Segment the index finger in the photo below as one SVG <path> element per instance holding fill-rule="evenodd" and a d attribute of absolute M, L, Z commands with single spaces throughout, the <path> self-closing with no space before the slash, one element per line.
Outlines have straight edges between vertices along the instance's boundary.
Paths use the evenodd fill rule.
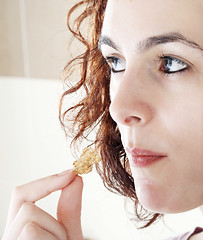
<path fill-rule="evenodd" d="M 29 183 L 18 186 L 15 189 L 12 196 L 11 203 L 8 216 L 7 225 L 8 226 L 12 221 L 15 217 L 24 202 L 30 202 L 34 203 L 39 200 L 58 190 L 62 189 L 70 184 L 74 179 L 76 175 L 74 171 L 72 170 L 68 170 L 61 173 L 62 174 L 57 174 L 53 175 L 33 181 Z"/>

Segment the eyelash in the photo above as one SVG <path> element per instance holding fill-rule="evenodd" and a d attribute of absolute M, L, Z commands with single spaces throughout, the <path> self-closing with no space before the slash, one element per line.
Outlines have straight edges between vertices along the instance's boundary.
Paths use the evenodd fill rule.
<path fill-rule="evenodd" d="M 163 55 L 158 56 L 158 60 L 160 63 L 159 68 L 159 72 L 160 70 L 161 74 L 166 75 L 171 75 L 184 72 L 184 71 L 189 70 L 191 66 L 187 63 L 184 61 L 180 59 L 175 57 L 162 54 Z M 167 71 L 161 70 L 161 65 L 163 62 L 163 60 L 168 60 L 166 61 L 170 60 L 175 62 L 179 64 L 185 65 L 186 66 L 182 68 L 182 69 L 171 72 Z"/>
<path fill-rule="evenodd" d="M 165 75 L 170 75 L 179 73 L 183 72 L 187 70 L 189 70 L 190 67 L 191 66 L 182 60 L 178 58 L 162 54 L 158 56 L 158 60 L 160 63 L 158 71 L 162 74 Z M 160 65 L 165 62 L 162 61 L 169 61 L 169 60 L 181 65 L 181 64 L 186 66 L 185 67 L 179 70 L 178 70 L 171 72 L 166 70 L 160 69 L 164 67 Z M 120 73 L 124 71 L 126 70 L 124 69 L 118 71 L 114 69 L 112 65 L 117 61 L 117 62 L 122 61 L 120 58 L 113 56 L 109 56 L 105 58 L 105 60 L 110 67 L 112 73 L 117 74 L 115 73 Z M 166 65 L 166 62 L 165 63 Z"/>
<path fill-rule="evenodd" d="M 122 60 L 118 57 L 113 56 L 109 56 L 105 58 L 105 60 L 110 67 L 112 73 L 119 73 L 125 71 L 125 69 L 124 69 L 117 71 L 114 69 L 112 65 L 114 64 L 112 63 L 116 61 L 120 61 Z"/>

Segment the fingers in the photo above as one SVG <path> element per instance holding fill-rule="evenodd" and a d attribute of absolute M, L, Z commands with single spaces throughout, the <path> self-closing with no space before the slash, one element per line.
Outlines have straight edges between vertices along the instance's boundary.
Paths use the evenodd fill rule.
<path fill-rule="evenodd" d="M 7 226 L 9 226 L 17 214 L 23 203 L 28 202 L 33 202 L 33 203 L 45 197 L 51 193 L 55 191 L 59 190 L 63 188 L 72 182 L 75 177 L 76 176 L 74 171 L 70 170 L 66 171 L 61 174 L 58 174 L 47 177 L 19 186 L 14 190 L 11 202 L 8 218 L 7 222 Z"/>
<path fill-rule="evenodd" d="M 55 175 L 40 179 L 24 185 L 18 186 L 15 190 L 13 194 L 6 230 L 3 239 L 8 240 L 24 239 L 28 240 L 33 239 L 37 239 L 78 240 L 83 240 L 80 217 L 81 219 L 81 206 L 83 182 L 81 177 L 77 176 L 74 171 L 65 171 L 63 174 Z M 34 204 L 37 201 L 45 197 L 51 193 L 58 190 L 62 190 L 58 205 L 57 214 L 58 220 L 57 220 Z M 36 235 L 40 237 L 35 238 Z M 33 231 L 30 235 L 29 233 Z"/>
<path fill-rule="evenodd" d="M 81 225 L 80 216 L 81 218 L 81 209 L 82 193 L 83 185 L 82 178 L 78 176 L 77 176 L 73 182 L 67 187 L 66 187 L 62 190 L 61 195 L 59 199 L 57 211 L 57 217 L 59 222 L 62 223 L 67 232 L 68 238 L 70 240 L 79 240 L 83 239 Z"/>
<path fill-rule="evenodd" d="M 28 202 L 24 203 L 11 225 L 7 235 L 5 239 L 8 240 L 14 240 L 18 237 L 23 239 L 23 237 L 28 236 L 28 232 L 32 232 L 34 229 L 33 236 L 37 233 L 40 237 L 41 235 L 39 234 L 45 235 L 49 235 L 53 237 L 50 239 L 54 239 L 54 237 L 59 240 L 63 240 L 68 238 L 67 237 L 66 232 L 64 228 L 57 220 L 47 213 L 32 203 Z M 44 230 L 43 231 L 38 229 L 40 228 Z M 45 239 L 47 238 L 43 238 L 41 239 Z M 34 238 L 37 239 L 39 238 Z"/>
<path fill-rule="evenodd" d="M 29 223 L 25 225 L 22 231 L 17 239 L 18 240 L 46 240 L 58 240 L 55 236 L 38 226 L 37 224 L 33 223 Z"/>

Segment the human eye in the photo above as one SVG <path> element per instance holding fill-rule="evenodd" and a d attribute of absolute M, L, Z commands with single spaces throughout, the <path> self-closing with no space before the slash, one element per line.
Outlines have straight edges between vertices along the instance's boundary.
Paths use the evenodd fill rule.
<path fill-rule="evenodd" d="M 159 67 L 159 71 L 163 73 L 164 74 L 172 74 L 184 71 L 189 69 L 189 64 L 188 64 L 182 60 L 175 57 L 169 56 L 160 56 L 159 58 L 161 63 L 160 63 Z"/>
<path fill-rule="evenodd" d="M 106 61 L 110 67 L 110 68 L 113 73 L 117 73 L 125 71 L 126 65 L 125 61 L 122 59 L 118 57 L 114 56 L 109 56 L 105 58 Z"/>

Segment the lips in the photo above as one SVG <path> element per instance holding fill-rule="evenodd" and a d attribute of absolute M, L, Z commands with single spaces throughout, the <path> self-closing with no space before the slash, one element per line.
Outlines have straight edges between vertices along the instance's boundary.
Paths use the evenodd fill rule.
<path fill-rule="evenodd" d="M 166 157 L 167 157 L 167 155 L 163 153 L 155 152 L 148 150 L 147 150 L 136 148 L 130 149 L 132 148 L 127 147 L 126 150 L 128 154 L 130 162 L 131 163 L 133 167 L 146 167 L 156 162 L 161 160 Z"/>

